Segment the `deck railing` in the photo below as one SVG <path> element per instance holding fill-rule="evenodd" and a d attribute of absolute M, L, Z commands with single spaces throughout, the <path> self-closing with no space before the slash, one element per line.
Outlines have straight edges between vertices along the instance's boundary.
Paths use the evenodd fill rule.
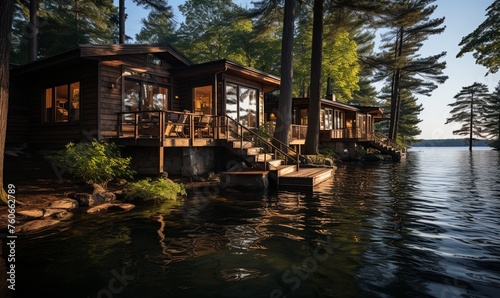
<path fill-rule="evenodd" d="M 152 111 L 132 112 L 121 112 L 117 113 L 117 138 L 150 139 L 157 139 L 161 145 L 166 138 L 180 138 L 193 140 L 196 138 L 213 138 L 214 116 L 197 114 L 196 113 L 161 110 L 150 110 Z"/>
<path fill-rule="evenodd" d="M 247 142 L 254 147 L 258 147 L 263 149 L 264 157 L 264 170 L 267 170 L 268 163 L 267 162 L 268 154 L 272 154 L 274 159 L 280 159 L 284 160 L 285 164 L 291 165 L 292 164 L 296 165 L 298 171 L 300 164 L 300 154 L 292 148 L 271 136 L 265 138 L 253 130 L 241 124 L 235 120 L 227 116 L 223 115 L 224 116 L 217 116 L 217 120 L 216 135 L 218 139 L 235 140 L 239 142 L 239 149 L 244 149 Z"/>

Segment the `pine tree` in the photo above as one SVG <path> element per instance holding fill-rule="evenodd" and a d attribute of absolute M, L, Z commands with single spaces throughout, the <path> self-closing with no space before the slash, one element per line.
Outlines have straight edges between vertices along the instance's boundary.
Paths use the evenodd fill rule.
<path fill-rule="evenodd" d="M 484 129 L 485 135 L 493 140 L 491 143 L 492 147 L 500 149 L 500 81 L 499 83 L 491 95 L 487 96 L 485 99 L 483 115 L 484 119 Z"/>
<path fill-rule="evenodd" d="M 3 183 L 4 155 L 6 134 L 8 107 L 9 89 L 9 68 L 10 36 L 12 25 L 14 4 L 14 0 L 3 0 L 0 4 L 0 199 L 5 202 Z"/>
<path fill-rule="evenodd" d="M 472 144 L 475 136 L 476 137 L 484 138 L 484 132 L 482 122 L 481 124 L 486 99 L 489 95 L 488 87 L 484 84 L 476 82 L 472 85 L 463 88 L 459 93 L 453 97 L 457 100 L 453 103 L 447 105 L 453 108 L 450 112 L 452 116 L 447 119 L 445 125 L 454 122 L 462 124 L 461 128 L 453 131 L 453 134 L 458 135 L 469 135 L 469 150 L 472 150 Z"/>
<path fill-rule="evenodd" d="M 401 116 L 402 91 L 406 88 L 413 94 L 420 94 L 429 96 L 432 91 L 437 88 L 437 84 L 444 83 L 448 77 L 441 74 L 447 64 L 439 60 L 446 55 L 446 52 L 422 58 L 418 53 L 424 42 L 430 35 L 439 34 L 446 28 L 442 26 L 445 18 L 429 19 L 437 7 L 431 4 L 436 0 L 403 0 L 399 1 L 393 0 L 387 11 L 388 20 L 383 21 L 389 26 L 389 32 L 383 35 L 383 51 L 378 57 L 378 64 L 382 65 L 378 68 L 377 77 L 385 80 L 391 91 L 390 104 L 390 115 L 389 138 L 396 139 L 398 132 L 398 123 Z M 406 83 L 402 84 L 403 79 Z"/>
<path fill-rule="evenodd" d="M 496 73 L 500 66 L 500 0 L 496 0 L 486 9 L 487 13 L 487 19 L 481 24 L 471 33 L 464 37 L 458 45 L 462 47 L 456 57 L 458 58 L 462 57 L 465 53 L 472 52 L 477 64 L 482 65 L 489 69 L 489 72 Z"/>
<path fill-rule="evenodd" d="M 165 6 L 162 12 L 154 9 L 150 11 L 147 18 L 143 18 L 141 22 L 143 26 L 140 31 L 135 38 L 138 43 L 169 44 L 174 44 L 176 41 L 176 27 L 174 19 L 173 11 L 171 6 Z"/>
<path fill-rule="evenodd" d="M 39 10 L 38 35 L 38 51 L 37 58 L 41 58 L 59 53 L 74 48 L 79 44 L 85 44 L 89 43 L 98 44 L 108 44 L 113 42 L 113 34 L 114 26 L 111 17 L 116 10 L 112 0 L 103 0 L 99 1 L 91 0 L 40 0 Z M 28 52 L 28 40 L 34 36 L 34 28 L 28 28 L 29 22 L 29 6 L 17 5 L 13 24 L 12 53 L 13 61 L 20 63 L 27 62 Z"/>
<path fill-rule="evenodd" d="M 178 31 L 178 38 L 177 48 L 194 61 L 198 63 L 228 58 L 230 40 L 230 36 L 227 34 L 234 22 L 238 21 L 238 16 L 242 9 L 230 0 L 219 0 L 215 1 L 201 0 L 189 0 L 178 7 L 185 18 Z"/>

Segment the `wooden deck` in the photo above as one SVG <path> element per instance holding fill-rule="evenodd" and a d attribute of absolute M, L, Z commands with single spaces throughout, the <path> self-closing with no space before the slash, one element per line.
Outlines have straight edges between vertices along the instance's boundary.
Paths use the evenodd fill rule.
<path fill-rule="evenodd" d="M 313 187 L 326 180 L 332 177 L 334 169 L 332 168 L 301 168 L 300 170 L 295 172 L 289 173 L 279 177 L 279 186 L 296 186 Z"/>

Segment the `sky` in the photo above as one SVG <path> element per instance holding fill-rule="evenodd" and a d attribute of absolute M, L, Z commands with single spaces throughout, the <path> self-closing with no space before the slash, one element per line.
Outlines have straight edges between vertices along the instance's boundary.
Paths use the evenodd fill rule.
<path fill-rule="evenodd" d="M 476 64 L 472 54 L 468 53 L 461 58 L 456 58 L 456 54 L 460 51 L 459 44 L 462 38 L 476 29 L 486 18 L 486 9 L 494 0 L 438 0 L 434 3 L 438 6 L 434 13 L 435 18 L 444 17 L 446 29 L 442 34 L 430 37 L 424 44 L 420 52 L 423 57 L 437 54 L 443 51 L 447 52 L 445 59 L 447 66 L 444 72 L 449 78 L 432 93 L 430 97 L 424 96 L 418 96 L 418 102 L 422 104 L 424 109 L 419 117 L 422 121 L 419 126 L 423 133 L 417 138 L 428 139 L 459 138 L 459 136 L 453 135 L 452 131 L 460 128 L 460 124 L 453 123 L 445 125 L 446 120 L 449 116 L 451 108 L 447 105 L 455 101 L 454 97 L 464 87 L 472 85 L 476 82 L 487 84 L 491 93 L 500 81 L 500 73 L 485 75 L 488 71 L 485 67 Z M 147 17 L 147 11 L 136 7 L 132 0 L 126 0 L 126 12 L 128 16 L 126 23 L 126 34 L 132 37 L 140 31 L 141 26 L 140 19 Z M 182 16 L 178 10 L 178 6 L 184 3 L 184 0 L 168 0 L 169 5 L 174 9 L 175 18 L 179 24 L 183 21 Z M 237 0 L 233 2 L 245 7 L 252 7 L 251 0 Z M 116 5 L 118 1 L 114 0 Z"/>

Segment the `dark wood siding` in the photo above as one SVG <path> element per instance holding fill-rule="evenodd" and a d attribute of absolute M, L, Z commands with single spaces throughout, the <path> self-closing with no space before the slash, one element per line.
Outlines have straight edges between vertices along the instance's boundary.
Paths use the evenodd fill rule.
<path fill-rule="evenodd" d="M 15 74 L 11 76 L 14 88 L 11 92 L 12 100 L 18 105 L 23 105 L 26 107 L 21 111 L 25 114 L 24 118 L 28 121 L 27 130 L 27 134 L 15 129 L 9 133 L 14 141 L 17 138 L 24 137 L 31 148 L 35 150 L 42 149 L 61 149 L 69 142 L 77 142 L 84 139 L 92 139 L 92 136 L 97 134 L 97 118 L 95 114 L 97 105 L 97 94 L 96 89 L 97 81 L 96 77 L 97 71 L 97 62 L 89 60 L 78 60 L 56 67 L 49 67 L 42 70 L 20 75 Z M 68 123 L 42 123 L 43 103 L 44 97 L 43 93 L 45 89 L 59 85 L 72 83 L 75 82 L 80 82 L 80 120 Z"/>
<path fill-rule="evenodd" d="M 176 111 L 182 111 L 184 110 L 193 111 L 193 104 L 192 89 L 195 87 L 206 86 L 210 85 L 213 86 L 215 79 L 214 75 L 207 75 L 209 76 L 204 76 L 184 78 L 180 78 L 175 81 L 178 88 L 177 91 L 177 98 L 173 102 L 172 109 Z"/>
<path fill-rule="evenodd" d="M 23 143 L 28 143 L 29 135 L 29 118 L 28 114 L 29 110 L 26 101 L 29 88 L 23 88 L 23 84 L 19 85 L 17 81 L 10 79 L 9 95 L 8 116 L 7 123 L 6 146 L 17 145 Z"/>

